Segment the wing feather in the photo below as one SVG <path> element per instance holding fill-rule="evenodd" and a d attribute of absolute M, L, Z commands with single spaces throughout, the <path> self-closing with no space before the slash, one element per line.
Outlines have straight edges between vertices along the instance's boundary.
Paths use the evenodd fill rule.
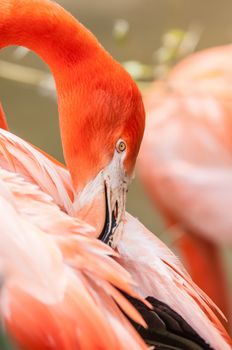
<path fill-rule="evenodd" d="M 124 232 L 122 239 L 117 248 L 120 255 L 119 262 L 130 272 L 138 287 L 137 292 L 144 297 L 153 297 L 169 306 L 176 312 L 206 341 L 214 348 L 220 350 L 231 349 L 232 344 L 230 339 L 213 310 L 217 309 L 211 300 L 196 286 L 179 261 L 171 251 L 156 237 L 150 232 L 137 220 L 128 214 L 127 215 Z"/>
<path fill-rule="evenodd" d="M 136 295 L 132 288 L 133 283 L 129 273 L 122 268 L 113 258 L 116 254 L 111 248 L 106 246 L 101 242 L 91 237 L 91 228 L 78 220 L 62 211 L 49 194 L 43 192 L 39 186 L 31 182 L 23 175 L 9 171 L 0 167 L 0 275 L 4 278 L 0 296 L 0 312 L 5 325 L 16 342 L 24 349 L 129 349 L 147 349 L 144 343 L 125 317 L 124 313 L 128 315 L 136 322 L 145 325 L 144 321 L 140 315 L 116 288 L 120 289 L 131 295 Z"/>

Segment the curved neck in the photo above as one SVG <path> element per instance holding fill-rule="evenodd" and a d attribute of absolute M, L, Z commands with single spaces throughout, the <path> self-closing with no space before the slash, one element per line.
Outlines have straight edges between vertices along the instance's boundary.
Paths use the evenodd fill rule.
<path fill-rule="evenodd" d="M 0 48 L 12 45 L 17 45 L 24 46 L 36 52 L 49 66 L 54 76 L 57 90 L 61 135 L 65 160 L 68 167 L 75 182 L 75 166 L 72 159 L 73 150 L 77 136 L 78 119 L 81 117 L 81 109 L 80 102 L 84 94 L 90 94 L 92 77 L 98 71 L 97 77 L 100 77 L 99 72 L 111 58 L 98 43 L 94 36 L 87 30 L 73 17 L 57 4 L 48 0 L 0 0 Z"/>

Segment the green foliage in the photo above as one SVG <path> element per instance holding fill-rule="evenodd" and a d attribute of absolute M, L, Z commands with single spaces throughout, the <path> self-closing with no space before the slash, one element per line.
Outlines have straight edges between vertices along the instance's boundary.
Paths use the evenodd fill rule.
<path fill-rule="evenodd" d="M 124 67 L 133 78 L 138 81 L 147 81 L 151 80 L 151 79 L 153 75 L 153 67 L 142 63 L 138 61 L 125 61 L 127 62 L 123 62 L 122 64 Z"/>
<path fill-rule="evenodd" d="M 163 36 L 161 40 L 162 44 L 160 48 L 154 53 L 154 63 L 155 61 L 154 77 L 159 79 L 165 77 L 172 66 L 181 59 L 187 56 L 195 51 L 201 35 L 201 28 L 193 26 L 186 31 L 179 29 L 171 29 L 166 32 Z"/>
<path fill-rule="evenodd" d="M 144 64 L 138 61 L 127 61 L 122 63 L 124 67 L 129 73 L 136 81 L 141 81 L 145 82 L 152 81 L 155 79 L 164 79 L 173 65 L 174 65 L 180 60 L 195 51 L 201 35 L 201 28 L 194 26 L 190 26 L 190 28 L 186 31 L 179 29 L 171 29 L 164 33 L 161 39 L 161 46 L 154 53 L 152 58 L 154 63 L 150 65 Z"/>
<path fill-rule="evenodd" d="M 128 35 L 130 27 L 128 21 L 127 21 L 123 19 L 117 19 L 114 23 L 113 30 L 112 32 L 114 40 L 119 44 L 126 43 L 128 39 Z"/>

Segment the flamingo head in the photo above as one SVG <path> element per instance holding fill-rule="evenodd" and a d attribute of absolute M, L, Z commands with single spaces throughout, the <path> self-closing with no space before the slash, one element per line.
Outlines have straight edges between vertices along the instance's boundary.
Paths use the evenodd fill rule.
<path fill-rule="evenodd" d="M 115 78 L 111 80 L 107 75 L 107 80 L 97 84 L 92 81 L 88 84 L 88 97 L 84 89 L 80 92 L 75 100 L 81 107 L 81 112 L 76 120 L 76 124 L 72 126 L 68 141 L 75 139 L 66 155 L 66 161 L 72 176 L 76 192 L 74 207 L 78 217 L 93 225 L 96 230 L 96 237 L 114 247 L 122 232 L 125 211 L 126 195 L 130 181 L 133 177 L 135 163 L 143 135 L 145 115 L 141 95 L 136 85 L 129 75 L 121 68 Z"/>

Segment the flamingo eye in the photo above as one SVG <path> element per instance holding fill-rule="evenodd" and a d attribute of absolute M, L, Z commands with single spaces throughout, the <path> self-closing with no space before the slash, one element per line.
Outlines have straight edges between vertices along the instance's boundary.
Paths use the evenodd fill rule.
<path fill-rule="evenodd" d="M 123 140 L 121 139 L 117 141 L 116 145 L 116 149 L 118 153 L 121 153 L 125 151 L 126 149 L 126 142 Z"/>

